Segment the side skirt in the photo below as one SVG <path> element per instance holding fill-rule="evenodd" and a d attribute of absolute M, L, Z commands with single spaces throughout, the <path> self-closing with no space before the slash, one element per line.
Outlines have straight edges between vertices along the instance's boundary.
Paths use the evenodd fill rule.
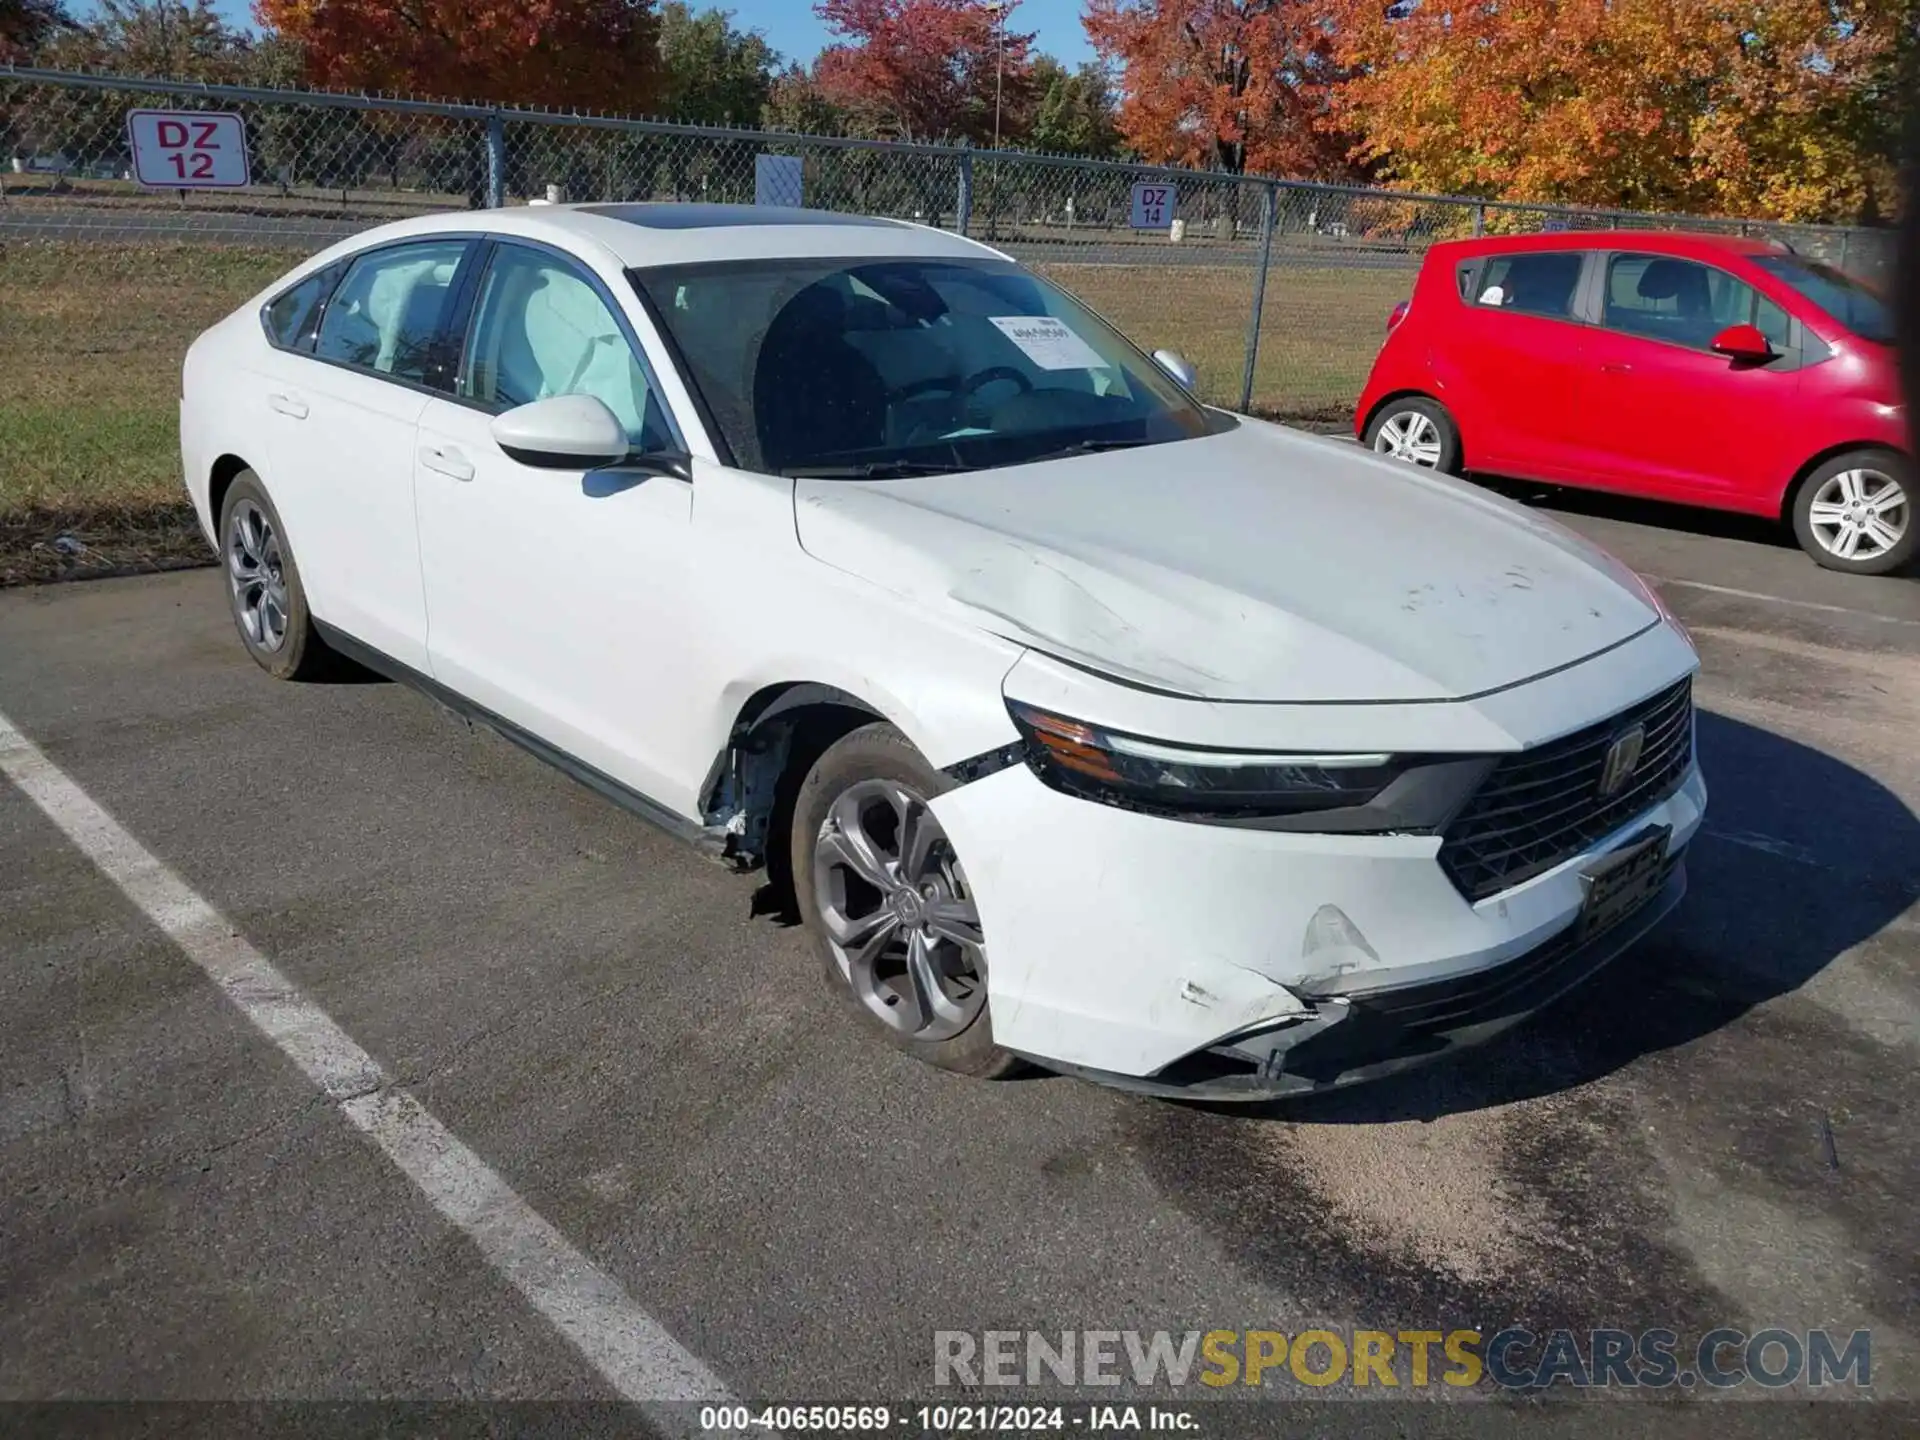
<path fill-rule="evenodd" d="M 704 852 L 717 855 L 724 839 L 530 732 L 427 676 L 316 618 L 312 622 L 326 644 L 342 656 L 386 678 L 411 687 L 465 719 L 483 725 L 612 803 Z"/>

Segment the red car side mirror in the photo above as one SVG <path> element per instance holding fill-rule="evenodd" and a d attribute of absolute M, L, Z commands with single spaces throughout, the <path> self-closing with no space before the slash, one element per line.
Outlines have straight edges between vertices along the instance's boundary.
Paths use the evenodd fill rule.
<path fill-rule="evenodd" d="M 1741 323 L 1726 327 L 1712 339 L 1710 349 L 1735 360 L 1748 361 L 1763 361 L 1773 358 L 1775 352 L 1763 333 L 1753 324 Z"/>

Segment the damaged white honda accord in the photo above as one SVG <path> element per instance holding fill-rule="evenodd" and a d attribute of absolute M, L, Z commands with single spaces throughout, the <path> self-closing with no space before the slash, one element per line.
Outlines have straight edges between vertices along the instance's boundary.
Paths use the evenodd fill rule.
<path fill-rule="evenodd" d="M 180 425 L 187 487 L 224 568 L 245 649 L 272 675 L 296 679 L 343 657 L 419 686 L 648 819 L 742 865 L 766 864 L 816 935 L 826 977 L 876 1033 L 933 1065 L 993 1077 L 1022 1061 L 1147 1092 L 1234 1099 L 1317 1091 L 1435 1058 L 1510 1026 L 1611 960 L 1677 903 L 1706 796 L 1694 753 L 1693 646 L 1647 586 L 1603 552 L 1539 517 L 1447 478 L 1195 402 L 1178 357 L 1147 358 L 1069 295 L 983 244 L 909 224 L 769 208 L 604 204 L 423 217 L 369 232 L 315 257 L 199 338 L 186 359 Z"/>

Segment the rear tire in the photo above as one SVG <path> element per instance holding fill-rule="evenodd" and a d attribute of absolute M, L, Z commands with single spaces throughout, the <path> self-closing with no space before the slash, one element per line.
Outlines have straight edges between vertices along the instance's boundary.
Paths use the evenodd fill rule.
<path fill-rule="evenodd" d="M 909 1055 L 937 1067 L 982 1079 L 1002 1078 L 1023 1068 L 1023 1061 L 995 1045 L 986 989 L 986 944 L 958 856 L 926 803 L 955 785 L 931 765 L 890 724 L 874 723 L 853 731 L 830 747 L 813 766 L 796 798 L 790 845 L 795 896 L 802 916 L 817 940 L 829 986 L 849 1002 L 866 1026 Z"/>
<path fill-rule="evenodd" d="M 275 679 L 309 680 L 326 671 L 336 658 L 315 630 L 298 569 L 283 524 L 258 476 L 250 469 L 236 475 L 224 496 L 218 523 L 218 536 L 231 613 L 248 654 Z"/>
<path fill-rule="evenodd" d="M 1920 525 L 1916 525 L 1913 465 L 1889 450 L 1859 449 L 1835 457 L 1813 470 L 1796 494 L 1791 518 L 1798 543 L 1821 566 L 1846 573 L 1882 576 L 1910 565 L 1920 542 Z"/>
<path fill-rule="evenodd" d="M 1423 396 L 1403 396 L 1387 402 L 1374 414 L 1365 431 L 1365 444 L 1376 453 L 1448 475 L 1460 474 L 1462 452 L 1459 431 L 1448 412 L 1439 402 Z"/>

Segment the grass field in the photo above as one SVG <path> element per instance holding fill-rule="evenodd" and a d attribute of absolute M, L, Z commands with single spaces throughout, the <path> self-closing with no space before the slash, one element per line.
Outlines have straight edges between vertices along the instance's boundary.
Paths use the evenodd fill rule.
<path fill-rule="evenodd" d="M 149 565 L 206 554 L 179 489 L 176 419 L 180 359 L 192 337 L 300 258 L 299 252 L 236 247 L 30 243 L 0 247 L 0 565 L 0 584 L 79 570 Z M 1254 399 L 1257 413 L 1329 424 L 1347 415 L 1380 340 L 1389 308 L 1407 293 L 1412 275 L 1393 271 L 1275 267 L 1267 288 Z M 1046 268 L 1144 346 L 1177 348 L 1195 364 L 1208 399 L 1238 404 L 1253 278 L 1251 268 L 1076 265 Z"/>
<path fill-rule="evenodd" d="M 1274 266 L 1266 286 L 1253 394 L 1254 413 L 1295 423 L 1333 424 L 1347 421 L 1384 334 L 1388 312 L 1410 293 L 1414 273 L 1400 270 Z M 1067 265 L 1038 268 L 1081 297 L 1143 347 L 1177 349 L 1197 368 L 1202 395 L 1216 403 L 1239 405 L 1255 271 L 1250 268 Z"/>

